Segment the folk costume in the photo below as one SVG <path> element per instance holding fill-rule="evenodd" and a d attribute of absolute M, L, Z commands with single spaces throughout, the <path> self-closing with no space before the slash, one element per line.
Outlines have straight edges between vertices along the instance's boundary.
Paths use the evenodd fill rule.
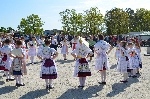
<path fill-rule="evenodd" d="M 36 55 L 36 41 L 30 41 L 29 43 L 29 47 L 28 54 L 30 57 L 31 63 L 34 64 L 34 58 Z"/>
<path fill-rule="evenodd" d="M 66 39 L 66 41 L 62 41 L 60 42 L 62 46 L 61 53 L 62 55 L 63 53 L 64 60 L 68 60 L 66 58 L 66 54 L 70 53 L 68 51 L 68 47 L 69 43 Z"/>
<path fill-rule="evenodd" d="M 83 42 L 78 43 L 76 47 L 72 52 L 72 54 L 76 55 L 77 58 L 76 61 L 74 69 L 74 75 L 75 77 L 79 77 L 80 85 L 79 87 L 84 87 L 86 78 L 86 76 L 91 76 L 91 72 L 89 66 L 88 60 L 86 58 L 89 54 L 93 54 L 91 49 L 89 47 L 89 43 L 82 38 L 79 39 Z"/>
<path fill-rule="evenodd" d="M 45 79 L 46 85 L 47 87 L 49 85 L 51 89 L 52 87 L 52 79 L 56 79 L 57 77 L 57 69 L 54 59 L 53 61 L 53 56 L 52 55 L 56 54 L 56 50 L 53 48 L 51 48 L 47 46 L 43 47 L 43 48 L 38 54 L 38 56 L 42 57 L 44 59 L 41 66 L 40 77 L 40 78 Z M 48 82 L 49 80 L 49 84 Z"/>
<path fill-rule="evenodd" d="M 10 72 L 12 73 L 13 76 L 14 74 L 16 81 L 16 86 L 20 85 L 23 86 L 25 85 L 22 83 L 21 76 L 25 74 L 27 74 L 26 66 L 24 66 L 23 61 L 23 59 L 19 58 L 16 57 L 16 56 L 21 57 L 25 56 L 25 54 L 22 48 L 16 48 L 12 50 L 11 54 L 15 56 L 16 58 L 13 58 L 12 64 Z"/>
<path fill-rule="evenodd" d="M 123 75 L 124 79 L 120 82 L 127 82 L 128 74 L 129 69 L 130 70 L 129 64 L 129 60 L 127 50 L 122 47 L 120 47 L 120 54 L 118 55 L 121 55 L 117 57 L 119 57 L 117 68 L 117 71 L 124 74 Z"/>
<path fill-rule="evenodd" d="M 72 38 L 74 39 L 71 40 L 72 46 L 72 50 L 74 50 L 75 49 L 77 44 L 79 43 L 79 39 Z"/>
<path fill-rule="evenodd" d="M 101 74 L 101 76 L 102 82 L 100 83 L 105 84 L 106 84 L 105 79 L 106 81 L 106 70 L 109 70 L 108 57 L 107 52 L 110 48 L 111 45 L 105 41 L 104 40 L 100 40 L 100 41 L 96 43 L 94 47 L 95 49 L 96 54 L 97 54 L 95 62 L 95 69 L 99 71 Z"/>

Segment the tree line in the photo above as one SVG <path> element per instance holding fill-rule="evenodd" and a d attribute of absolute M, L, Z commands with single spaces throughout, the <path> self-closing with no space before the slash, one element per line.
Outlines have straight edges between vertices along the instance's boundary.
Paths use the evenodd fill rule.
<path fill-rule="evenodd" d="M 103 33 L 107 35 L 112 35 L 125 34 L 129 32 L 135 32 L 146 31 L 150 31 L 150 10 L 149 10 L 142 8 L 134 10 L 130 8 L 123 9 L 119 8 L 113 8 L 110 10 L 106 11 L 106 13 L 104 16 L 97 7 L 92 7 L 89 9 L 82 12 L 84 13 L 76 13 L 78 12 L 74 9 L 66 9 L 66 10 L 59 13 L 62 25 L 63 31 L 64 34 L 77 35 L 95 35 L 99 33 Z M 43 26 L 45 22 L 43 22 L 39 16 L 34 14 L 30 14 L 32 15 L 27 16 L 27 18 L 22 18 L 19 25 L 17 27 L 20 32 L 24 34 L 33 34 L 42 35 L 44 29 L 41 27 Z M 13 31 L 15 30 L 10 27 L 6 28 L 2 27 L 0 28 L 0 32 L 4 32 L 5 33 L 9 31 Z"/>

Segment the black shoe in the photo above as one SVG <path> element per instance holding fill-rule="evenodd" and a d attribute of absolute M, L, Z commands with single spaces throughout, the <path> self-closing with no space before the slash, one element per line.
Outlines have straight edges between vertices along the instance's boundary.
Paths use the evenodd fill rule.
<path fill-rule="evenodd" d="M 132 77 L 132 78 L 136 78 L 138 76 L 135 75 L 133 76 Z"/>
<path fill-rule="evenodd" d="M 129 81 L 125 80 L 121 80 L 120 82 L 121 82 L 125 83 Z"/>
<path fill-rule="evenodd" d="M 9 81 L 14 81 L 15 79 L 16 78 L 13 78 L 9 79 Z"/>
<path fill-rule="evenodd" d="M 18 84 L 18 86 L 25 86 L 24 82 L 23 84 Z"/>
<path fill-rule="evenodd" d="M 6 82 L 9 82 L 9 79 L 6 79 Z"/>
<path fill-rule="evenodd" d="M 4 77 L 6 77 L 5 73 L 3 76 Z"/>
<path fill-rule="evenodd" d="M 129 77 L 133 77 L 133 75 L 129 75 Z"/>
<path fill-rule="evenodd" d="M 16 82 L 16 86 L 19 86 L 18 82 L 17 84 Z"/>
<path fill-rule="evenodd" d="M 83 88 L 85 86 L 80 86 L 79 84 L 78 88 Z"/>
<path fill-rule="evenodd" d="M 47 84 L 46 86 L 46 90 L 49 90 L 49 86 Z"/>
<path fill-rule="evenodd" d="M 106 82 L 97 82 L 100 84 L 104 84 L 105 86 Z"/>
<path fill-rule="evenodd" d="M 66 61 L 67 61 L 67 59 L 63 59 Z"/>
<path fill-rule="evenodd" d="M 53 89 L 54 87 L 50 85 L 49 84 L 49 89 Z"/>

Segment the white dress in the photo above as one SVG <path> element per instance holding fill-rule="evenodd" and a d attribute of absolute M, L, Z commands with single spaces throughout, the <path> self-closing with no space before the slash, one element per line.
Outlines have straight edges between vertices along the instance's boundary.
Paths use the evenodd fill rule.
<path fill-rule="evenodd" d="M 119 59 L 120 53 L 120 44 L 117 44 L 116 47 L 115 57 L 118 59 Z"/>
<path fill-rule="evenodd" d="M 85 57 L 89 54 L 93 54 L 92 50 L 86 46 L 86 45 L 82 43 L 81 45 L 79 44 L 75 47 L 77 48 L 73 50 L 72 53 L 73 54 L 77 55 L 75 56 L 79 56 L 79 57 L 76 61 L 74 69 L 74 77 L 82 77 L 91 76 L 91 72 L 89 66 L 88 61 Z"/>
<path fill-rule="evenodd" d="M 9 55 L 12 50 L 12 47 L 10 45 L 6 45 L 1 48 L 1 52 L 6 55 L 7 59 L 6 57 L 6 61 L 4 61 L 5 66 L 5 70 L 3 71 L 7 71 L 10 70 L 11 65 L 12 63 L 12 59 Z"/>
<path fill-rule="evenodd" d="M 109 50 L 110 46 L 110 44 L 103 40 L 101 40 L 95 44 L 94 47 L 97 53 L 98 53 L 100 54 L 96 56 L 95 65 L 95 69 L 98 70 L 108 70 L 109 69 L 108 58 L 107 51 Z"/>
<path fill-rule="evenodd" d="M 68 41 L 64 42 L 64 41 L 59 42 L 62 44 L 61 54 L 67 54 L 68 52 L 67 51 L 67 47 L 69 43 Z"/>
<path fill-rule="evenodd" d="M 129 67 L 129 62 L 127 50 L 126 50 L 122 47 L 120 47 L 120 54 L 117 67 L 117 71 L 123 73 L 127 73 L 127 69 L 131 69 Z M 121 52 L 121 51 L 124 53 L 123 55 Z"/>
<path fill-rule="evenodd" d="M 43 49 L 44 45 L 44 41 L 40 39 L 41 40 L 38 40 L 39 47 L 38 48 L 38 53 Z"/>
<path fill-rule="evenodd" d="M 52 55 L 55 54 L 56 54 L 56 50 L 53 48 L 51 48 L 47 46 L 46 47 L 42 47 L 44 48 L 37 54 L 41 57 L 46 59 L 42 62 L 40 74 L 40 78 L 45 79 L 56 79 L 57 77 L 57 68 L 55 62 L 52 58 Z"/>
<path fill-rule="evenodd" d="M 28 55 L 31 56 L 36 56 L 36 43 L 32 41 L 29 42 L 29 46 Z"/>
<path fill-rule="evenodd" d="M 129 54 L 129 59 L 130 69 L 134 69 L 139 68 L 140 61 L 139 60 L 138 54 L 135 48 L 131 48 L 130 50 L 129 48 L 129 53 L 135 52 L 136 54 L 137 55 L 133 55 Z"/>

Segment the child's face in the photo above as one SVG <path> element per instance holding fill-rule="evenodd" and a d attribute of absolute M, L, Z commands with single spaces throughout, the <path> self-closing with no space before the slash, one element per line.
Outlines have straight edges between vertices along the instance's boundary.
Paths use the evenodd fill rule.
<path fill-rule="evenodd" d="M 119 44 L 121 42 L 118 41 L 115 43 Z"/>
<path fill-rule="evenodd" d="M 41 39 L 42 40 L 44 40 L 43 36 Z"/>

